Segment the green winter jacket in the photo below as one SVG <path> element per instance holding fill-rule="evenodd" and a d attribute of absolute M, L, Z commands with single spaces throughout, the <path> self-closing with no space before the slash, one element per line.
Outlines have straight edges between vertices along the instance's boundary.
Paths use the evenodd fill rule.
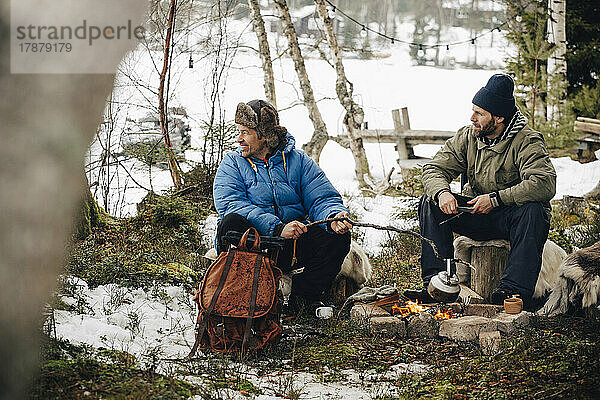
<path fill-rule="evenodd" d="M 540 202 L 550 212 L 550 200 L 554 197 L 556 189 L 556 173 L 547 152 L 543 136 L 526 125 L 513 137 L 503 140 L 492 146 L 487 145 L 473 135 L 473 126 L 467 126 L 460 129 L 455 136 L 447 140 L 445 145 L 423 169 L 422 180 L 426 194 L 433 199 L 441 191 L 449 188 L 449 183 L 465 171 L 467 178 L 467 183 L 463 189 L 463 194 L 472 197 L 497 191 L 502 202 L 506 205 L 515 205 L 520 206 L 528 202 Z"/>

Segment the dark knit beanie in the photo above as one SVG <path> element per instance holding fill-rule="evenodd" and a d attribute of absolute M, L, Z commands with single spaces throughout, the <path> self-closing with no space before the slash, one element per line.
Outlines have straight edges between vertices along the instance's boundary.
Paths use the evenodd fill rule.
<path fill-rule="evenodd" d="M 488 81 L 485 87 L 482 87 L 475 95 L 472 101 L 473 104 L 478 106 L 496 116 L 503 117 L 510 119 L 516 111 L 515 100 L 513 93 L 514 89 L 514 81 L 509 75 L 503 74 L 494 74 Z"/>
<path fill-rule="evenodd" d="M 276 109 L 269 103 L 263 100 L 253 100 L 247 103 L 239 103 L 235 115 L 235 123 L 240 124 L 252 129 L 256 129 L 259 139 L 264 137 L 268 147 L 274 149 L 278 147 L 281 142 L 285 137 L 287 133 L 287 129 L 279 125 L 279 118 Z"/>

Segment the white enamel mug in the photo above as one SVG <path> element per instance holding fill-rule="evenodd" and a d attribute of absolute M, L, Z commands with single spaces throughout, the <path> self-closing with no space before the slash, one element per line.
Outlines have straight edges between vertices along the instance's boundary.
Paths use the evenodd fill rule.
<path fill-rule="evenodd" d="M 322 319 L 328 319 L 332 317 L 334 312 L 333 307 L 327 306 L 324 306 L 316 308 L 315 313 L 316 317 Z"/>

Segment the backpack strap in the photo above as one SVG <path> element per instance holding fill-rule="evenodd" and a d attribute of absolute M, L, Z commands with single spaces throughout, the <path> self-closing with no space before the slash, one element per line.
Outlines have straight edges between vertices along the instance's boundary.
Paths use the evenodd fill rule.
<path fill-rule="evenodd" d="M 261 267 L 263 259 L 263 255 L 259 254 L 256 259 L 254 270 L 250 307 L 246 323 L 244 335 L 242 343 L 242 352 L 245 349 L 248 338 L 249 338 L 252 325 L 252 322 L 255 310 L 256 302 L 260 272 Z"/>
<path fill-rule="evenodd" d="M 210 314 L 213 310 L 217 302 L 219 296 L 223 288 L 232 263 L 235 252 L 232 248 L 228 253 L 227 259 L 222 272 L 219 283 L 215 292 L 212 297 L 211 302 L 205 314 L 206 315 Z M 187 358 L 191 359 L 196 352 L 198 348 L 208 322 L 207 318 L 202 318 L 202 311 L 200 308 L 200 297 L 198 298 L 199 312 L 196 324 L 196 336 L 194 344 Z"/>

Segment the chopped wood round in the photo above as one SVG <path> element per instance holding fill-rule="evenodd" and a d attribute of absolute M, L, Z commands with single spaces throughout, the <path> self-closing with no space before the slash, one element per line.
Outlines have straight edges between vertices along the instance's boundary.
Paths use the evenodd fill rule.
<path fill-rule="evenodd" d="M 455 242 L 455 246 L 462 246 L 462 256 L 469 260 L 475 269 L 470 271 L 470 288 L 483 297 L 486 301 L 490 301 L 490 295 L 498 286 L 500 279 L 507 264 L 510 247 L 509 242 L 505 240 L 476 241 L 466 237 L 458 237 Z M 470 254 L 470 258 L 464 256 Z M 469 273 L 465 270 L 467 277 Z M 460 267 L 458 271 L 461 275 Z M 468 278 L 463 280 L 468 282 Z"/>

